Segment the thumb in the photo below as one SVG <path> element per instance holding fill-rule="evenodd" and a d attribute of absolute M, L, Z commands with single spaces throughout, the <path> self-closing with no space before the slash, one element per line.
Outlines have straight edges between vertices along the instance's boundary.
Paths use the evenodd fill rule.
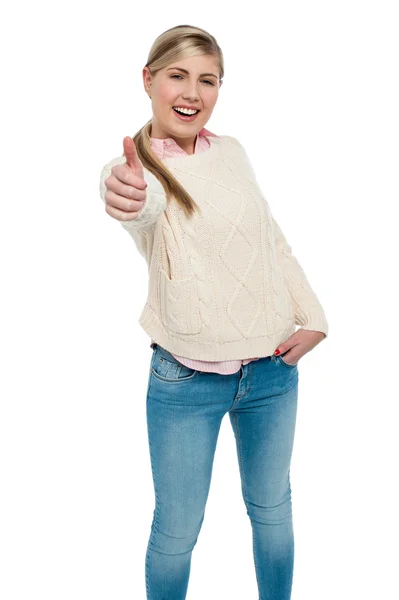
<path fill-rule="evenodd" d="M 134 142 L 132 138 L 127 136 L 123 139 L 124 155 L 126 158 L 126 162 L 127 166 L 131 169 L 134 174 L 142 178 L 144 177 L 143 166 L 141 162 L 138 157 L 136 148 Z"/>

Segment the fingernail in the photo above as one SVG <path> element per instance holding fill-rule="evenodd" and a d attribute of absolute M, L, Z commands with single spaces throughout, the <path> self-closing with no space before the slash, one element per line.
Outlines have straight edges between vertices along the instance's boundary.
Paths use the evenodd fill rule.
<path fill-rule="evenodd" d="M 274 353 L 275 355 L 279 355 L 280 354 L 280 350 L 278 349 L 276 349 Z"/>

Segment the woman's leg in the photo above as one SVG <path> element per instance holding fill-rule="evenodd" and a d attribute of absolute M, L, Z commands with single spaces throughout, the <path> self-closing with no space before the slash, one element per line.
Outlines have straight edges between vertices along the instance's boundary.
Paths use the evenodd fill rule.
<path fill-rule="evenodd" d="M 145 568 L 147 600 L 185 600 L 187 592 L 192 552 L 201 528 L 210 485 L 214 455 L 221 422 L 231 403 L 221 400 L 215 398 L 215 380 L 222 384 L 221 375 L 204 373 L 190 369 L 178 362 L 168 351 L 157 345 L 150 365 L 155 372 L 150 373 L 147 397 L 147 426 L 156 503 L 146 557 Z"/>
<path fill-rule="evenodd" d="M 289 600 L 291 596 L 294 560 L 294 538 L 292 512 L 290 478 L 290 463 L 293 447 L 297 407 L 298 385 L 298 366 L 285 363 L 281 357 L 271 356 L 250 363 L 242 368 L 243 377 L 235 401 L 229 414 L 235 437 L 240 470 L 243 497 L 252 526 L 254 560 L 260 600 Z"/>

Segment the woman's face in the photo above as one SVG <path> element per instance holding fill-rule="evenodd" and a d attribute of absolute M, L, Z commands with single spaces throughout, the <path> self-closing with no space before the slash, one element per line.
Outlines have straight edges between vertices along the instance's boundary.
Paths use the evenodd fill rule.
<path fill-rule="evenodd" d="M 151 136 L 162 139 L 171 137 L 183 148 L 192 149 L 197 133 L 205 126 L 211 115 L 217 100 L 220 86 L 218 61 L 214 56 L 204 55 L 192 57 L 174 62 L 158 72 L 153 77 L 146 66 L 143 70 L 143 77 L 145 88 L 151 98 L 153 115 Z M 176 113 L 173 107 L 195 107 L 199 112 L 194 116 L 185 117 Z"/>

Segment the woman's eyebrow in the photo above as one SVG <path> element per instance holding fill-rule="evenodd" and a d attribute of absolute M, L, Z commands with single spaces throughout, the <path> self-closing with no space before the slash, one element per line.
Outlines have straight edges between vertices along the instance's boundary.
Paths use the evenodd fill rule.
<path fill-rule="evenodd" d="M 177 67 L 171 67 L 166 70 L 176 70 L 186 73 L 184 74 L 189 74 L 189 71 L 185 69 Z M 216 78 L 218 78 L 219 77 L 215 74 L 211 73 L 204 73 L 200 74 L 200 77 L 207 76 L 212 76 Z"/>

